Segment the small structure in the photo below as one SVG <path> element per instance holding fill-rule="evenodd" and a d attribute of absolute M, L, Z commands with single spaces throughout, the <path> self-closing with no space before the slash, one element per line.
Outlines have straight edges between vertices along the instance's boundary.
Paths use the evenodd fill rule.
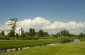
<path fill-rule="evenodd" d="M 20 28 L 16 28 L 15 33 L 19 34 L 20 36 L 22 32 L 22 27 L 18 27 Z"/>
<path fill-rule="evenodd" d="M 15 29 L 15 35 L 17 32 L 17 34 L 21 35 L 22 31 L 22 27 L 19 27 Z M 6 30 L 5 32 L 4 30 L 5 35 L 9 35 L 7 34 L 10 33 L 10 30 Z"/>

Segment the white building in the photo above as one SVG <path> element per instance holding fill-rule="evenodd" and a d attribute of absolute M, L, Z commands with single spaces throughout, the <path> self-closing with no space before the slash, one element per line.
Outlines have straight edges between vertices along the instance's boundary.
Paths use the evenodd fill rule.
<path fill-rule="evenodd" d="M 16 33 L 20 35 L 21 35 L 22 29 L 22 27 L 19 27 L 15 29 L 15 35 Z M 4 35 L 9 35 L 7 34 L 11 31 L 9 30 L 7 30 L 3 32 L 6 34 Z"/>
<path fill-rule="evenodd" d="M 20 35 L 21 35 L 22 29 L 22 27 L 18 27 L 20 28 L 16 28 L 15 33 L 19 34 Z"/>

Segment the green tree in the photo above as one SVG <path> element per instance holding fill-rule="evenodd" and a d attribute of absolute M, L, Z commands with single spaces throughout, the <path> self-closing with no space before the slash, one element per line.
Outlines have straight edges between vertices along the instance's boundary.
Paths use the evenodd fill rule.
<path fill-rule="evenodd" d="M 11 37 L 15 37 L 15 30 L 16 26 L 17 18 L 13 18 L 9 20 L 11 21 L 8 25 L 12 26 L 11 27 L 11 29 L 9 35 Z"/>
<path fill-rule="evenodd" d="M 48 32 L 44 32 L 44 34 L 45 36 L 49 36 Z"/>
<path fill-rule="evenodd" d="M 79 38 L 85 37 L 85 34 L 81 32 L 79 35 Z"/>
<path fill-rule="evenodd" d="M 17 32 L 16 34 L 16 38 L 19 38 L 19 36 Z"/>
<path fill-rule="evenodd" d="M 61 33 L 59 32 L 53 35 L 52 36 L 52 37 L 57 38 L 57 37 L 61 37 Z"/>
<path fill-rule="evenodd" d="M 43 30 L 39 30 L 38 34 L 40 38 L 41 37 L 44 37 L 44 33 Z"/>
<path fill-rule="evenodd" d="M 65 36 L 69 36 L 69 31 L 65 30 L 62 30 L 61 33 L 61 35 L 65 37 Z"/>
<path fill-rule="evenodd" d="M 36 34 L 35 29 L 31 28 L 30 28 L 29 32 L 29 36 L 34 37 Z"/>
<path fill-rule="evenodd" d="M 2 31 L 1 34 L 4 35 L 5 35 L 4 31 Z"/>
<path fill-rule="evenodd" d="M 22 28 L 21 29 L 21 38 L 26 38 L 26 35 Z"/>
<path fill-rule="evenodd" d="M 14 37 L 15 36 L 15 32 L 12 30 L 11 29 L 9 35 L 8 33 L 9 37 Z"/>

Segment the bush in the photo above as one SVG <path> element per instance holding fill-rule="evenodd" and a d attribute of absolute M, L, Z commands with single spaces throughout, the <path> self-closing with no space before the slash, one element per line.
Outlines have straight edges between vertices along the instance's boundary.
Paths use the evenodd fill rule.
<path fill-rule="evenodd" d="M 5 40 L 6 38 L 6 36 L 0 34 L 0 40 Z"/>
<path fill-rule="evenodd" d="M 64 37 L 60 37 L 60 39 L 61 41 L 59 42 L 63 43 L 67 43 L 73 41 L 73 38 L 71 37 L 66 37 L 68 36 Z"/>
<path fill-rule="evenodd" d="M 80 37 L 80 41 L 85 41 L 85 37 L 81 38 Z"/>

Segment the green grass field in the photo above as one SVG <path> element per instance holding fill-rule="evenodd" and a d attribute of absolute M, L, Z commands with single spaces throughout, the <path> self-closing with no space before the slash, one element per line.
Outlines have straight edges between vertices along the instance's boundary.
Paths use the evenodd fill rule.
<path fill-rule="evenodd" d="M 72 43 L 61 44 L 49 46 L 44 46 L 36 48 L 32 48 L 24 50 L 17 51 L 4 53 L 0 54 L 1 55 L 85 55 L 85 41 L 81 42 L 74 42 L 76 43 L 72 42 Z"/>
<path fill-rule="evenodd" d="M 59 40 L 58 39 L 54 39 L 52 40 L 6 40 L 0 41 L 0 50 L 7 49 L 15 48 L 19 48 L 29 46 L 27 47 L 36 46 L 43 45 L 51 43 L 59 42 Z"/>

